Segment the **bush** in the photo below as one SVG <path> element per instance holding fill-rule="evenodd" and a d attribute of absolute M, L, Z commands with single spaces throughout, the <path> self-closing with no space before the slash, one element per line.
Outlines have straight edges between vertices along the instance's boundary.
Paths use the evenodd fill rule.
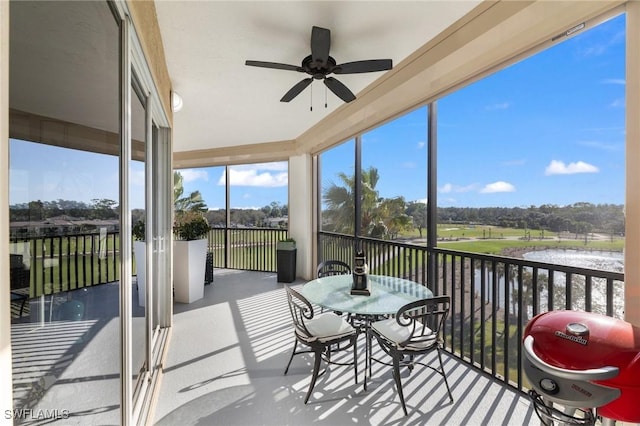
<path fill-rule="evenodd" d="M 202 213 L 195 211 L 187 211 L 176 214 L 173 230 L 177 237 L 181 240 L 195 240 L 205 238 L 210 230 L 210 226 L 207 220 Z"/>

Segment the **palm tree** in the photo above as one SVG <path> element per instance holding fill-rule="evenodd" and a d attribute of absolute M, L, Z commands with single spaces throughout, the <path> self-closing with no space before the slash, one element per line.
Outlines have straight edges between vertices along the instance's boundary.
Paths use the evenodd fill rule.
<path fill-rule="evenodd" d="M 333 183 L 328 187 L 323 190 L 323 198 L 326 208 L 323 212 L 323 221 L 327 222 L 325 226 L 335 232 L 353 234 L 354 228 L 354 216 L 355 212 L 354 195 L 354 177 L 341 172 L 337 175 L 342 184 L 341 186 Z"/>
<path fill-rule="evenodd" d="M 188 211 L 192 211 L 207 212 L 207 206 L 203 199 L 200 191 L 193 191 L 186 197 L 182 197 L 184 192 L 183 181 L 183 177 L 180 172 L 174 170 L 174 209 L 176 213 L 182 213 Z"/>
<path fill-rule="evenodd" d="M 380 177 L 377 168 L 372 166 L 367 169 L 362 171 L 362 191 L 361 214 L 361 234 L 366 235 L 370 234 L 370 231 L 374 225 L 381 221 L 388 226 L 380 210 L 380 204 L 381 200 L 376 187 Z"/>
<path fill-rule="evenodd" d="M 326 208 L 323 212 L 324 219 L 327 223 L 326 228 L 330 229 L 335 232 L 350 234 L 354 233 L 355 197 L 355 176 L 339 172 L 338 177 L 342 185 L 333 183 L 323 190 L 323 198 Z M 382 201 L 376 188 L 379 178 L 378 170 L 374 167 L 370 167 L 362 171 L 361 228 L 361 235 L 369 235 L 372 229 L 381 221 L 386 223 L 383 211 L 379 208 Z"/>
<path fill-rule="evenodd" d="M 378 215 L 386 226 L 388 235 L 392 239 L 396 239 L 400 232 L 409 229 L 414 225 L 411 216 L 406 214 L 407 207 L 403 196 L 393 198 L 384 198 L 379 204 L 377 211 Z"/>

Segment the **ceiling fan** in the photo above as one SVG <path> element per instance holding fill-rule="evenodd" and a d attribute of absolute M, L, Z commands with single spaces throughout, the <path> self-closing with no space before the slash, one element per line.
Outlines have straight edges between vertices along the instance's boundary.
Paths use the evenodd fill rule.
<path fill-rule="evenodd" d="M 284 102 L 289 102 L 299 94 L 316 79 L 322 80 L 328 89 L 345 102 L 352 102 L 356 97 L 345 85 L 335 78 L 327 75 L 332 74 L 351 74 L 384 71 L 392 68 L 392 59 L 384 59 L 364 60 L 337 64 L 334 58 L 329 55 L 330 45 L 330 30 L 313 25 L 311 36 L 311 54 L 303 59 L 300 66 L 279 63 L 248 60 L 244 64 L 251 66 L 301 72 L 312 76 L 303 79 L 291 88 L 279 101 Z"/>

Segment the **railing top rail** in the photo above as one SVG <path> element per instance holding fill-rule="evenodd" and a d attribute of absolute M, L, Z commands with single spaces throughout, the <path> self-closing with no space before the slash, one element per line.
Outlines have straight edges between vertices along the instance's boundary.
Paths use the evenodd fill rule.
<path fill-rule="evenodd" d="M 526 267 L 532 267 L 540 269 L 549 269 L 560 272 L 599 277 L 620 281 L 624 281 L 624 273 L 604 270 L 549 263 L 525 259 L 521 259 L 498 255 L 468 252 L 453 249 L 437 248 L 430 248 L 420 245 L 387 240 L 376 239 L 368 237 L 358 237 L 359 240 L 370 242 L 374 244 L 389 245 L 411 249 L 416 249 L 434 253 L 477 259 L 492 262 L 497 262 Z M 324 231 L 319 232 L 323 235 L 355 240 L 355 236 Z"/>
<path fill-rule="evenodd" d="M 543 262 L 509 257 L 505 256 L 466 252 L 457 250 L 439 248 L 435 248 L 431 250 L 435 253 L 445 254 L 477 259 L 492 262 L 499 262 L 519 266 L 528 267 L 532 267 L 540 269 L 550 269 L 556 271 L 568 273 L 606 278 L 620 281 L 624 281 L 624 273 L 590 268 L 579 267 L 567 265 L 547 263 Z"/>
<path fill-rule="evenodd" d="M 373 244 L 387 245 L 392 246 L 397 246 L 409 249 L 416 249 L 414 248 L 426 249 L 426 246 L 423 246 L 411 243 L 404 243 L 400 241 L 396 240 L 387 240 L 379 239 L 368 237 L 358 237 L 357 240 L 362 241 L 369 242 Z M 320 231 L 319 234 L 328 236 L 354 240 L 356 239 L 353 235 L 344 234 L 325 231 Z"/>

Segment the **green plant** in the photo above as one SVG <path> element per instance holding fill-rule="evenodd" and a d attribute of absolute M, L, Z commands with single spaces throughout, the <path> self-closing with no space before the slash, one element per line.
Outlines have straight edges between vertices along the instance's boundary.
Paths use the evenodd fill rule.
<path fill-rule="evenodd" d="M 177 237 L 181 240 L 195 240 L 205 238 L 211 228 L 207 220 L 200 211 L 186 211 L 176 214 L 173 230 Z"/>
<path fill-rule="evenodd" d="M 145 223 L 143 220 L 139 220 L 133 225 L 132 230 L 132 235 L 135 241 L 136 240 L 141 240 L 141 241 L 145 240 L 146 234 L 145 227 Z"/>

